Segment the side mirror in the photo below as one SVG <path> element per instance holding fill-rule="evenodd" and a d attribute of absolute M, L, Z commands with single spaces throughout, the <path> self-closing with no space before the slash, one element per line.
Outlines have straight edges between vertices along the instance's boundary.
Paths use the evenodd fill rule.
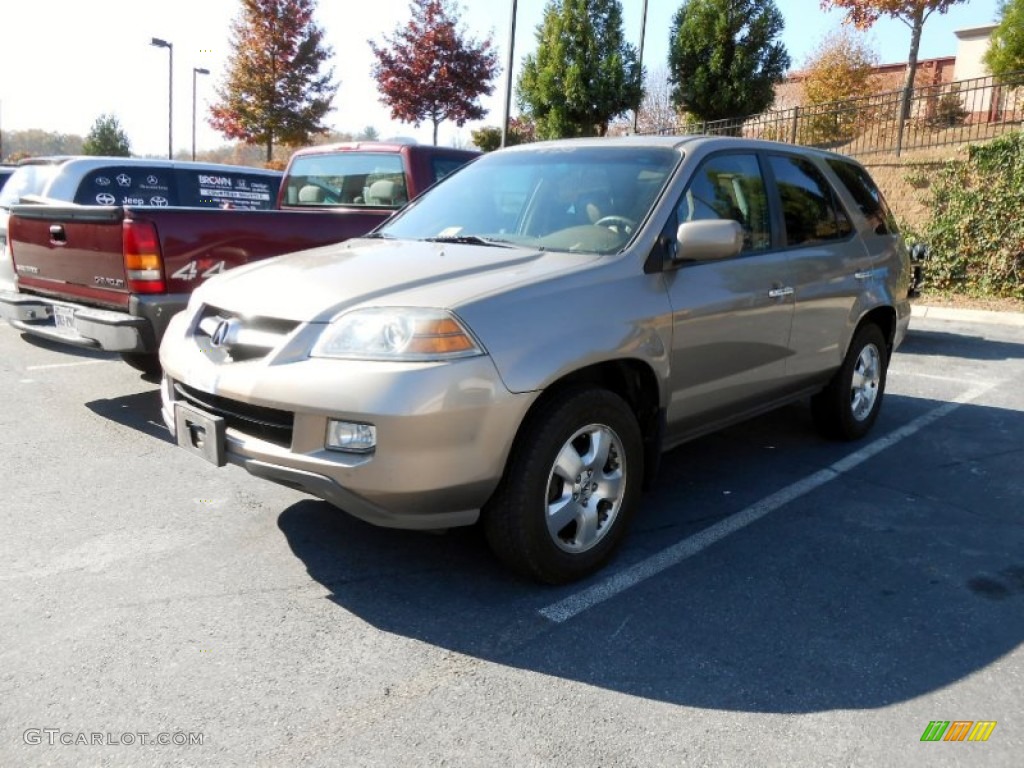
<path fill-rule="evenodd" d="M 689 221 L 679 225 L 676 235 L 677 245 L 673 263 L 692 261 L 726 259 L 737 255 L 742 251 L 744 235 L 741 225 L 736 221 L 729 219 L 715 219 L 711 220 Z"/>

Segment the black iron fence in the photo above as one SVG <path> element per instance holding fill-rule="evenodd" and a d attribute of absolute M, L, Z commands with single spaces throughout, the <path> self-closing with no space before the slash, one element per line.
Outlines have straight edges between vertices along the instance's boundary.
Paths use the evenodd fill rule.
<path fill-rule="evenodd" d="M 918 87 L 913 90 L 906 119 L 901 121 L 902 89 L 856 99 L 770 111 L 745 118 L 704 122 L 683 122 L 654 131 L 659 134 L 694 133 L 751 137 L 824 148 L 851 155 L 894 153 L 987 139 L 1021 127 L 1024 119 L 1024 71 L 997 79 L 992 76 Z"/>

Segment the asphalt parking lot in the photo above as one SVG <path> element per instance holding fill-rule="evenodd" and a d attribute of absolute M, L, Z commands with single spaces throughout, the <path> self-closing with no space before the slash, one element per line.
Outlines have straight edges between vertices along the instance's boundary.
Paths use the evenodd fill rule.
<path fill-rule="evenodd" d="M 1020 765 L 1024 734 L 1024 324 L 931 311 L 914 317 L 911 334 L 891 364 L 886 402 L 874 431 L 860 444 L 831 444 L 815 436 L 807 407 L 798 404 L 670 452 L 623 551 L 607 570 L 581 584 L 549 589 L 514 579 L 493 560 L 476 529 L 426 535 L 372 528 L 302 494 L 255 479 L 236 467 L 217 469 L 173 446 L 159 419 L 157 385 L 105 353 L 69 352 L 0 326 L 0 515 L 4 534 L 0 539 L 0 765 L 344 765 L 349 766 Z M 986 742 L 921 742 L 922 733 L 934 721 L 996 721 Z"/>

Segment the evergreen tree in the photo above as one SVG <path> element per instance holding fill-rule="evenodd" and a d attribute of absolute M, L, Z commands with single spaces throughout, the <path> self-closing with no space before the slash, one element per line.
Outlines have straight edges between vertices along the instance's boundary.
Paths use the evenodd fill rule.
<path fill-rule="evenodd" d="M 437 143 L 438 125 L 445 120 L 453 120 L 460 128 L 469 120 L 479 120 L 487 114 L 478 99 L 493 92 L 493 81 L 498 69 L 496 52 L 490 39 L 480 42 L 467 37 L 458 25 L 458 6 L 450 6 L 446 0 L 414 0 L 410 5 L 411 18 L 380 46 L 369 41 L 376 60 L 371 72 L 378 84 L 381 102 L 390 107 L 392 118 L 418 126 L 426 120 L 433 124 L 433 143 Z"/>
<path fill-rule="evenodd" d="M 323 41 L 323 30 L 312 20 L 317 0 L 241 0 L 242 10 L 231 27 L 231 43 L 235 51 L 229 61 L 226 81 L 216 90 L 220 101 L 211 108 L 210 124 L 228 138 L 239 139 L 247 143 L 264 145 L 266 162 L 272 161 L 275 142 L 295 147 L 309 143 L 312 135 L 327 131 L 322 121 L 329 111 L 338 86 L 333 80 L 333 68 L 321 71 L 333 52 Z"/>
<path fill-rule="evenodd" d="M 130 156 L 131 152 L 129 139 L 121 127 L 117 118 L 112 114 L 101 114 L 96 120 L 82 144 L 82 153 L 86 155 L 101 156 Z"/>
<path fill-rule="evenodd" d="M 740 118 L 764 111 L 773 103 L 775 85 L 781 82 L 791 59 L 779 38 L 784 28 L 783 16 L 772 0 L 685 0 L 674 16 L 671 32 L 669 57 L 670 79 L 673 85 L 673 102 L 678 108 L 703 121 Z"/>
<path fill-rule="evenodd" d="M 642 74 L 635 48 L 626 42 L 623 30 L 621 3 L 617 0 L 549 0 L 545 9 L 543 21 L 536 31 L 537 51 L 527 56 L 517 86 L 517 97 L 520 109 L 535 122 L 538 138 L 550 139 L 563 137 L 605 135 L 612 119 L 636 107 L 642 97 Z"/>

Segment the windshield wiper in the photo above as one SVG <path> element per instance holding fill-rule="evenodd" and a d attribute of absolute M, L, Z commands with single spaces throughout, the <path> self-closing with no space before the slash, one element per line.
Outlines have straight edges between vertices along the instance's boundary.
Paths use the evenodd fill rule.
<path fill-rule="evenodd" d="M 395 236 L 386 233 L 380 232 L 372 232 L 362 236 L 363 239 L 396 239 Z"/>
<path fill-rule="evenodd" d="M 509 241 L 484 238 L 477 235 L 456 235 L 454 236 L 440 236 L 423 238 L 424 241 L 431 242 L 481 245 L 495 247 L 515 247 Z"/>

